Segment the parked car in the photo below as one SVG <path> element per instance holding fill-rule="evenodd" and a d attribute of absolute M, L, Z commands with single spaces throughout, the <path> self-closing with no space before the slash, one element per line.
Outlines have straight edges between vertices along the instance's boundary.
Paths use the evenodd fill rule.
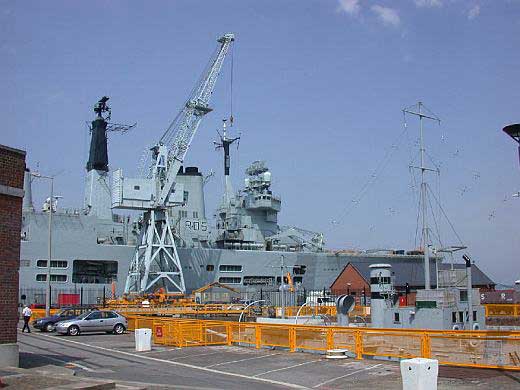
<path fill-rule="evenodd" d="M 124 333 L 128 326 L 127 319 L 114 311 L 98 311 L 94 311 L 85 313 L 73 319 L 58 322 L 55 327 L 57 332 L 61 334 L 66 334 L 74 336 L 84 332 L 104 332 L 118 334 Z"/>
<path fill-rule="evenodd" d="M 38 318 L 32 322 L 33 327 L 41 331 L 45 331 L 50 332 L 54 331 L 55 325 L 58 322 L 71 319 L 76 317 L 86 312 L 89 312 L 96 309 L 90 306 L 83 307 L 66 308 L 62 310 L 54 315 L 48 317 Z"/>

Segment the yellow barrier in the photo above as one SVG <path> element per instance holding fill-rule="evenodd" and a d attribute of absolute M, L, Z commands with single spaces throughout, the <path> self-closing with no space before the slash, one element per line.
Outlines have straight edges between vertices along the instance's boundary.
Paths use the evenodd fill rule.
<path fill-rule="evenodd" d="M 45 309 L 31 309 L 32 312 L 31 321 L 41 318 L 45 317 Z M 50 314 L 51 316 L 57 313 L 61 309 L 50 309 Z"/>
<path fill-rule="evenodd" d="M 485 309 L 486 317 L 495 316 L 507 316 L 520 317 L 520 304 L 484 304 Z"/>
<path fill-rule="evenodd" d="M 476 331 L 446 331 L 399 329 L 384 329 L 337 327 L 297 325 L 287 325 L 179 319 L 138 318 L 129 319 L 129 325 L 134 324 L 152 329 L 154 343 L 179 347 L 240 344 L 258 348 L 269 346 L 286 348 L 292 352 L 299 351 L 324 351 L 337 348 L 348 349 L 359 359 L 369 356 L 380 356 L 396 358 L 426 357 L 439 360 L 439 364 L 469 367 L 496 368 L 511 370 L 520 370 L 520 332 Z"/>

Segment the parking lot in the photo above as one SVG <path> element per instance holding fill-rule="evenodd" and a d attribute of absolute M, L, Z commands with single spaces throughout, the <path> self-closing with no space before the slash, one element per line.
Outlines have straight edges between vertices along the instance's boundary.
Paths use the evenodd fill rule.
<path fill-rule="evenodd" d="M 193 347 L 189 348 L 155 347 L 150 352 L 135 352 L 133 332 L 122 335 L 88 334 L 72 337 L 46 333 L 32 332 L 31 334 L 19 333 L 20 355 L 21 366 L 28 368 L 49 364 L 68 367 L 74 370 L 77 376 L 110 379 L 121 381 L 127 384 L 145 386 L 150 389 L 169 388 L 204 389 L 273 389 L 286 388 L 343 389 L 347 388 L 370 389 L 378 387 L 382 389 L 402 389 L 399 363 L 379 360 L 357 360 L 351 359 L 333 360 L 327 359 L 322 355 L 306 353 L 292 353 L 277 349 L 258 349 L 236 346 Z M 489 370 L 447 367 L 440 367 L 439 389 L 472 389 L 476 387 L 511 389 L 520 387 L 520 374 Z"/>

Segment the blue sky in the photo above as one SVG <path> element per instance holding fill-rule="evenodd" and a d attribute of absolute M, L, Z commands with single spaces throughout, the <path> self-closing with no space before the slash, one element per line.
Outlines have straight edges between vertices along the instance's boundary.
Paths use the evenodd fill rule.
<path fill-rule="evenodd" d="M 441 127 L 428 122 L 425 129 L 429 155 L 441 169 L 440 192 L 443 207 L 474 260 L 498 282 L 511 283 L 520 277 L 518 227 L 520 199 L 510 196 L 520 189 L 520 173 L 515 143 L 500 131 L 505 124 L 520 122 L 520 51 L 520 1 L 436 0 L 363 1 L 343 0 L 155 2 L 113 1 L 0 2 L 0 77 L 3 87 L 0 104 L 3 122 L 0 143 L 27 150 L 28 165 L 45 173 L 60 173 L 55 184 L 65 206 L 81 206 L 88 137 L 85 122 L 92 118 L 92 106 L 103 94 L 111 97 L 114 122 L 138 123 L 138 128 L 125 135 L 110 135 L 109 154 L 111 168 L 123 167 L 128 174 L 134 173 L 143 149 L 158 139 L 176 113 L 213 52 L 218 34 L 235 32 L 237 39 L 234 49 L 234 129 L 243 135 L 239 151 L 234 150 L 232 171 L 235 188 L 241 185 L 248 162 L 264 158 L 273 171 L 273 190 L 283 198 L 281 223 L 325 232 L 329 248 L 413 248 L 415 243 L 417 207 L 409 166 L 417 151 L 418 123 L 409 117 L 404 134 L 402 109 L 421 100 L 442 119 Z M 207 216 L 211 216 L 222 193 L 221 158 L 211 145 L 222 118 L 229 115 L 230 73 L 227 61 L 212 101 L 215 110 L 204 119 L 187 157 L 187 163 L 219 174 L 207 185 Z M 445 221 L 437 221 L 445 245 L 458 242 Z M 40 204 L 47 188 L 37 183 L 34 196 Z M 374 171 L 388 153 L 391 157 L 375 178 Z M 371 183 L 361 198 L 358 194 L 367 181 Z M 437 178 L 432 177 L 432 187 L 438 192 Z"/>

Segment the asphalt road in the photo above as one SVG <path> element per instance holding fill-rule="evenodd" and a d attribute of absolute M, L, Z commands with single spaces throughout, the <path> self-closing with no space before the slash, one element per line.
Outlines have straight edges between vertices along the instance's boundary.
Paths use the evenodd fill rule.
<path fill-rule="evenodd" d="M 363 389 L 402 389 L 398 363 L 369 360 L 358 361 L 350 359 L 340 360 L 328 360 L 321 355 L 306 353 L 291 353 L 281 350 L 256 349 L 236 346 L 222 346 L 179 348 L 156 346 L 149 352 L 135 352 L 133 332 L 123 335 L 92 334 L 74 337 L 36 332 L 19 334 L 20 358 L 21 367 L 30 368 L 51 364 L 71 368 L 80 376 L 115 380 L 147 387 L 151 389 L 168 388 L 191 389 L 280 389 L 292 388 L 329 390 L 350 388 Z M 509 374 L 494 370 L 485 370 L 442 367 L 439 382 L 439 389 L 472 389 L 476 386 L 487 388 L 520 389 L 520 381 Z"/>

